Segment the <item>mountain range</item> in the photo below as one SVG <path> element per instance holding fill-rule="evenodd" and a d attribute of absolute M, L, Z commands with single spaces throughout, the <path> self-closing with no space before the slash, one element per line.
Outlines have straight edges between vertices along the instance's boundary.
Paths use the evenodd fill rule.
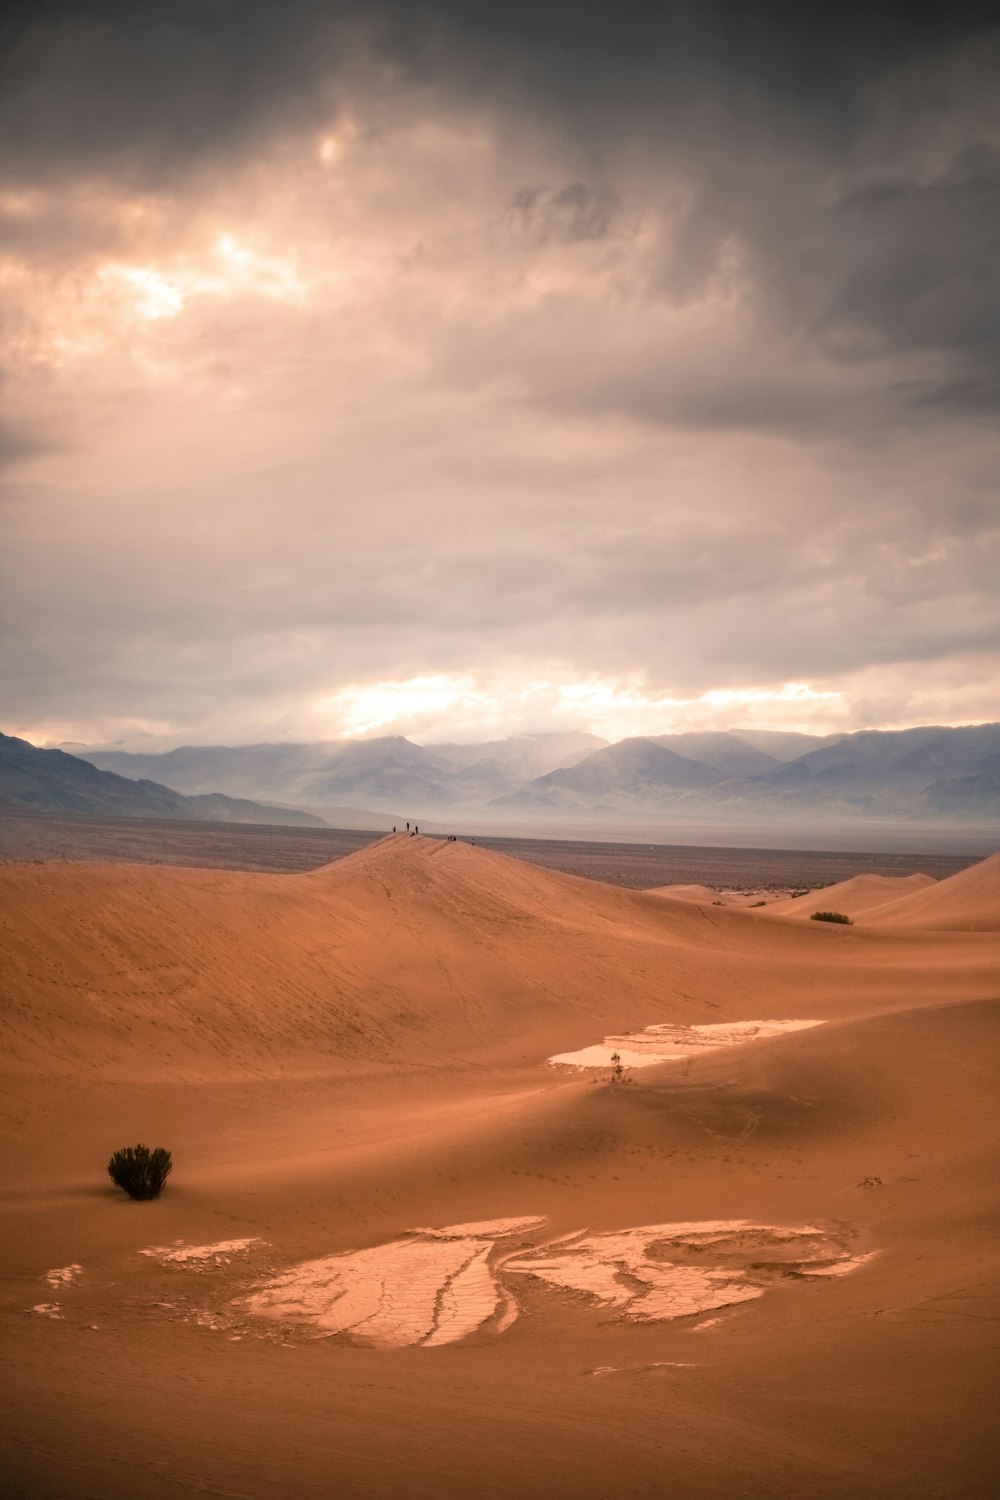
<path fill-rule="evenodd" d="M 613 743 L 582 733 L 522 735 L 483 744 L 421 746 L 399 735 L 344 742 L 182 747 L 153 756 L 113 750 L 80 750 L 93 766 L 121 777 L 152 777 L 178 792 L 199 797 L 214 793 L 292 805 L 326 817 L 345 804 L 385 816 L 433 820 L 475 815 L 498 824 L 512 817 L 558 827 L 577 821 L 651 820 L 661 830 L 673 820 L 794 822 L 808 820 L 982 821 L 1000 826 L 1000 723 L 816 736 L 763 730 L 699 732 L 632 737 Z"/>
<path fill-rule="evenodd" d="M 24 810 L 129 817 L 304 826 L 322 826 L 322 818 L 301 809 L 267 806 L 215 792 L 185 797 L 174 789 L 151 780 L 130 778 L 100 769 L 85 760 L 56 749 L 42 749 L 16 737 L 0 734 L 0 806 Z"/>

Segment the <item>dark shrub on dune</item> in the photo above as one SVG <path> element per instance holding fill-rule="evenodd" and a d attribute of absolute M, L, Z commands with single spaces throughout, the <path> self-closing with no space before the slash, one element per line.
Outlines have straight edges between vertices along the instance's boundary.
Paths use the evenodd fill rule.
<path fill-rule="evenodd" d="M 811 914 L 811 920 L 821 921 L 849 925 L 853 925 L 852 920 L 846 915 L 842 913 L 833 911 L 818 911 Z"/>
<path fill-rule="evenodd" d="M 140 1144 L 133 1147 L 122 1148 L 114 1153 L 108 1164 L 108 1172 L 113 1182 L 136 1200 L 152 1199 L 159 1195 L 172 1168 L 171 1154 L 162 1147 L 150 1151 L 145 1145 Z"/>

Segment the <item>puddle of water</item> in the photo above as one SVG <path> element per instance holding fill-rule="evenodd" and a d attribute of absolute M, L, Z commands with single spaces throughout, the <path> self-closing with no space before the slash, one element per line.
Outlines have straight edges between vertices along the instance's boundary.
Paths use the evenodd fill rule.
<path fill-rule="evenodd" d="M 549 1064 L 583 1069 L 612 1067 L 612 1054 L 618 1053 L 622 1064 L 628 1068 L 639 1068 L 690 1057 L 711 1049 L 741 1045 L 757 1040 L 823 1024 L 816 1020 L 783 1019 L 696 1025 L 688 1026 L 671 1023 L 656 1024 L 629 1034 L 606 1037 L 602 1043 L 550 1057 Z"/>
<path fill-rule="evenodd" d="M 194 1264 L 212 1262 L 218 1265 L 228 1264 L 233 1255 L 247 1254 L 254 1247 L 265 1243 L 260 1237 L 253 1237 L 218 1242 L 202 1245 L 185 1245 L 181 1240 L 168 1247 L 158 1246 L 148 1247 L 139 1251 L 141 1255 L 157 1259 L 162 1264 Z"/>

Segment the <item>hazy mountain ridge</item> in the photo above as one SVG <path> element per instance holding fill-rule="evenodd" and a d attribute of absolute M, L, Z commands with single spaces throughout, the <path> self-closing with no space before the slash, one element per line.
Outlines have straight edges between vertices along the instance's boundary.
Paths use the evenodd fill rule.
<path fill-rule="evenodd" d="M 185 747 L 152 756 L 115 751 L 89 751 L 86 758 L 97 767 L 130 777 L 154 775 L 177 790 L 191 795 L 224 788 L 242 795 L 315 807 L 342 803 L 361 804 L 393 813 L 408 807 L 443 811 L 450 807 L 489 803 L 496 797 L 515 792 L 526 781 L 562 765 L 579 761 L 607 744 L 599 737 L 575 732 L 517 736 L 484 744 L 420 746 L 401 736 L 382 736 L 358 741 L 277 745 Z"/>
<path fill-rule="evenodd" d="M 775 770 L 782 762 L 780 758 L 727 732 L 711 731 L 669 734 L 650 737 L 654 743 L 690 760 L 699 762 L 728 777 L 747 777 Z"/>
<path fill-rule="evenodd" d="M 884 818 L 912 818 L 997 816 L 998 806 L 996 782 L 1000 751 L 1000 724 L 956 727 L 935 726 L 905 731 L 864 731 L 827 742 L 763 773 L 748 776 L 704 775 L 700 785 L 694 776 L 680 777 L 670 762 L 644 762 L 655 774 L 642 785 L 627 771 L 615 781 L 593 782 L 589 776 L 600 756 L 589 757 L 568 774 L 539 778 L 503 803 L 524 808 L 543 804 L 550 810 L 568 810 L 581 805 L 580 791 L 589 785 L 600 800 L 589 810 L 618 811 L 642 806 L 683 817 L 706 816 Z M 664 737 L 645 742 L 665 750 Z M 607 769 L 609 752 L 603 752 L 602 771 Z M 716 764 L 725 764 L 715 749 Z"/>
<path fill-rule="evenodd" d="M 816 736 L 776 731 L 713 731 L 630 737 L 612 744 L 586 734 L 523 735 L 477 745 L 419 745 L 399 735 L 346 742 L 232 747 L 182 747 L 156 756 L 96 750 L 86 756 L 94 765 L 132 777 L 153 775 L 178 791 L 199 794 L 218 791 L 313 808 L 343 804 L 372 809 L 374 815 L 433 817 L 476 812 L 498 820 L 515 813 L 558 820 L 580 814 L 610 819 L 619 816 L 690 819 L 905 819 L 918 820 L 1000 818 L 1000 723 Z"/>
<path fill-rule="evenodd" d="M 705 786 L 724 779 L 719 772 L 703 763 L 682 756 L 654 740 L 642 737 L 633 737 L 595 752 L 571 767 L 557 769 L 537 778 L 512 796 L 496 799 L 496 805 L 525 806 L 531 804 L 546 808 L 580 807 L 590 809 L 596 806 L 616 808 L 655 803 L 678 790 Z"/>
<path fill-rule="evenodd" d="M 300 809 L 269 806 L 215 792 L 190 797 L 148 779 L 131 779 L 96 767 L 88 761 L 59 750 L 43 750 L 21 739 L 0 734 L 0 806 L 112 816 L 322 826 L 324 820 Z"/>

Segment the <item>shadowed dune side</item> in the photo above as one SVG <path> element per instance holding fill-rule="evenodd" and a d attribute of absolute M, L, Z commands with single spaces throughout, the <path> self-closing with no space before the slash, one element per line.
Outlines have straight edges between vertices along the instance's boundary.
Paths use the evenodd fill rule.
<path fill-rule="evenodd" d="M 645 1070 L 631 1088 L 578 1082 L 431 1115 L 401 1111 L 398 1139 L 326 1155 L 283 1156 L 269 1190 L 288 1193 L 288 1213 L 302 1193 L 300 1179 L 336 1173 L 351 1216 L 365 1214 L 366 1194 L 375 1179 L 392 1199 L 392 1228 L 402 1233 L 413 1214 L 453 1214 L 457 1192 L 464 1217 L 485 1218 L 511 1212 L 547 1215 L 555 1232 L 670 1219 L 767 1216 L 783 1223 L 813 1212 L 839 1217 L 886 1206 L 888 1199 L 857 1199 L 860 1180 L 876 1173 L 885 1185 L 925 1181 L 929 1163 L 942 1180 L 922 1194 L 923 1211 L 931 1220 L 949 1195 L 961 1198 L 970 1188 L 957 1169 L 997 1157 L 993 1109 L 1000 1058 L 1000 999 L 928 1008 L 846 1021 Z M 975 1188 L 985 1207 L 992 1202 L 989 1171 Z"/>
<path fill-rule="evenodd" d="M 303 876 L 282 876 L 124 865 L 10 864 L 0 869 L 0 934 L 7 988 L 5 1048 L 14 1068 L 88 1076 L 212 1078 L 249 1073 L 343 1071 L 402 1066 L 441 1067 L 460 1059 L 505 1064 L 537 1063 L 552 1052 L 596 1042 L 604 1030 L 668 1021 L 695 1022 L 790 1015 L 825 1018 L 866 1008 L 984 997 L 995 990 L 996 969 L 989 940 L 818 930 L 818 924 L 762 924 L 750 913 L 673 901 L 547 871 L 474 847 L 398 836 Z"/>

